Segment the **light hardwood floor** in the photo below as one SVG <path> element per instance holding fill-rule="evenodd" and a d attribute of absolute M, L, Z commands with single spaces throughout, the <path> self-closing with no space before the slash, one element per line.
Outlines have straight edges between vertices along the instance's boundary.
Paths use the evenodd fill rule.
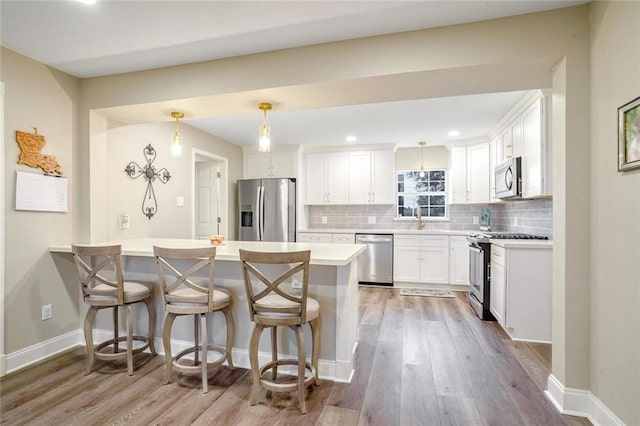
<path fill-rule="evenodd" d="M 199 376 L 181 378 L 162 386 L 163 357 L 144 355 L 146 363 L 137 368 L 133 376 L 127 376 L 125 364 L 115 366 L 97 363 L 93 373 L 83 377 L 84 351 L 79 348 L 35 366 L 9 375 L 0 380 L 1 424 L 68 425 L 110 424 L 285 425 L 509 425 L 589 425 L 586 419 L 560 415 L 543 394 L 551 358 L 550 346 L 512 342 L 496 323 L 480 321 L 471 310 L 462 292 L 452 299 L 402 296 L 394 289 L 360 287 L 360 323 L 355 375 L 350 385 L 325 382 L 309 391 L 306 416 L 299 413 L 295 393 L 266 395 L 264 390 L 257 406 L 250 407 L 248 401 L 252 377 L 248 370 L 223 368 L 209 378 L 209 394 L 201 394 Z"/>

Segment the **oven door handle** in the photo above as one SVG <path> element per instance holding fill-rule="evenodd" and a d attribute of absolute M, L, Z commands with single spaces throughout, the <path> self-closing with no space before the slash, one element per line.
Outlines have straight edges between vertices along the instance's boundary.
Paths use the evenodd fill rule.
<path fill-rule="evenodd" d="M 482 253 L 483 251 L 484 250 L 471 246 L 469 246 L 469 251 L 476 253 Z"/>

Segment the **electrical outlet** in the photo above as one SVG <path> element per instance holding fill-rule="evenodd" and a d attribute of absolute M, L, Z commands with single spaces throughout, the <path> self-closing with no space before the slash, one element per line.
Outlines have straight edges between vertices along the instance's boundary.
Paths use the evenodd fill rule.
<path fill-rule="evenodd" d="M 179 207 L 184 207 L 185 203 L 184 198 L 183 196 L 178 196 L 176 199 L 176 206 Z"/>
<path fill-rule="evenodd" d="M 44 321 L 52 318 L 53 315 L 52 310 L 52 305 L 50 304 L 46 304 L 48 305 L 43 305 L 41 308 L 41 313 L 42 321 Z"/>
<path fill-rule="evenodd" d="M 376 222 L 376 216 L 368 216 L 368 223 L 371 224 L 375 224 Z"/>
<path fill-rule="evenodd" d="M 321 219 L 321 223 L 323 224 L 327 224 L 327 218 L 326 216 L 322 216 Z"/>
<path fill-rule="evenodd" d="M 479 216 L 473 216 L 473 224 L 479 224 Z"/>
<path fill-rule="evenodd" d="M 302 283 L 297 279 L 293 279 L 291 284 L 291 288 L 294 289 L 301 289 L 302 287 Z"/>

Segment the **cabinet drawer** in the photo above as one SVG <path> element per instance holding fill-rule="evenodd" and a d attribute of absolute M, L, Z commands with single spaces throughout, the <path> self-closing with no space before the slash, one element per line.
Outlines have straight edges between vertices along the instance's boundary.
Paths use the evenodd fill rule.
<path fill-rule="evenodd" d="M 396 235 L 394 238 L 394 243 L 396 246 L 411 247 L 420 247 L 420 236 L 416 235 Z"/>
<path fill-rule="evenodd" d="M 332 242 L 335 244 L 353 244 L 355 241 L 355 235 L 353 234 L 332 234 Z"/>
<path fill-rule="evenodd" d="M 431 235 L 426 236 L 421 236 L 421 247 L 448 247 L 449 243 L 449 236 Z"/>
<path fill-rule="evenodd" d="M 491 247 L 491 262 L 492 264 L 496 263 L 505 266 L 505 249 L 496 245 L 492 244 Z"/>
<path fill-rule="evenodd" d="M 323 233 L 299 233 L 298 236 L 297 242 L 305 242 L 326 243 L 332 243 L 332 235 Z"/>

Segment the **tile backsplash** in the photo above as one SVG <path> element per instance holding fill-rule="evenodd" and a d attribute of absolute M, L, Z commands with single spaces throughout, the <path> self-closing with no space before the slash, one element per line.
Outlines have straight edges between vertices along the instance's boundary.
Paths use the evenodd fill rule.
<path fill-rule="evenodd" d="M 479 224 L 473 224 L 473 216 L 479 217 L 482 208 L 488 208 L 491 212 L 491 226 L 493 231 L 529 233 L 552 236 L 552 200 L 542 199 L 521 201 L 504 204 L 458 204 L 449 206 L 449 219 L 440 221 L 425 220 L 425 229 L 466 230 L 472 230 L 479 229 Z M 395 220 L 395 205 L 316 205 L 304 207 L 309 229 L 346 229 L 350 228 L 381 229 L 416 229 L 416 220 L 408 219 Z M 369 223 L 369 217 L 375 217 L 375 224 Z M 322 223 L 322 217 L 326 217 L 326 224 Z"/>

